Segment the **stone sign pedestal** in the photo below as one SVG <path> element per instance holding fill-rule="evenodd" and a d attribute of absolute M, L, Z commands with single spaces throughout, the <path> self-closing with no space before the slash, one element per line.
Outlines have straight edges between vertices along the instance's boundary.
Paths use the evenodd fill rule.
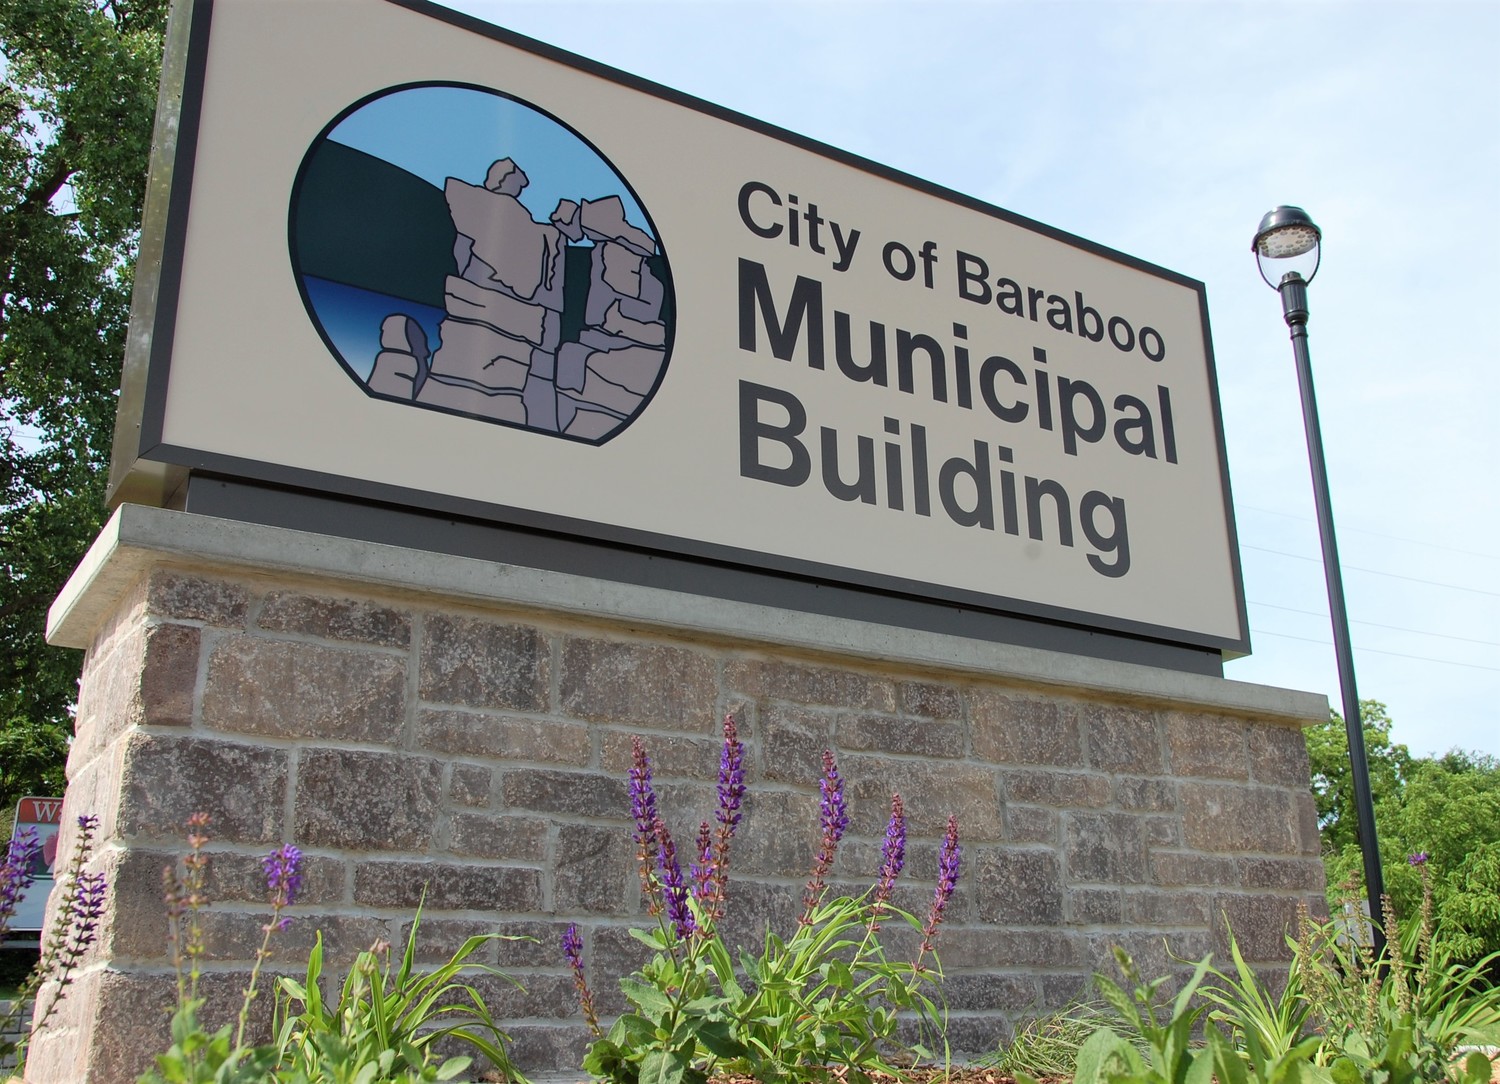
<path fill-rule="evenodd" d="M 87 649 L 64 821 L 96 813 L 101 823 L 93 866 L 111 883 L 103 934 L 58 1015 L 34 1041 L 28 1081 L 132 1081 L 164 1046 L 176 985 L 161 895 L 161 869 L 184 850 L 184 820 L 196 811 L 212 817 L 203 986 L 211 1026 L 231 1020 L 269 913 L 258 858 L 287 841 L 305 850 L 306 875 L 291 927 L 275 937 L 267 972 L 298 972 L 319 929 L 334 972 L 380 938 L 400 944 L 425 892 L 420 953 L 435 963 L 477 931 L 529 935 L 537 940 L 495 943 L 485 957 L 525 985 L 478 979 L 525 1070 L 576 1067 L 586 1036 L 558 941 L 568 922 L 578 922 L 604 1010 L 620 1009 L 613 981 L 638 958 L 628 928 L 645 920 L 637 886 L 625 778 L 632 734 L 647 739 L 668 824 L 683 839 L 712 811 L 722 716 L 735 713 L 748 748 L 749 798 L 731 869 L 730 920 L 738 937 L 758 939 L 767 920 L 788 931 L 816 843 L 817 774 L 822 750 L 833 749 L 849 787 L 852 823 L 834 877 L 857 890 L 874 878 L 891 792 L 901 792 L 911 821 L 906 906 L 925 909 L 946 814 L 959 817 L 965 868 L 940 941 L 954 1050 L 991 1050 L 1019 1015 L 1068 1001 L 1121 943 L 1151 972 L 1225 948 L 1225 915 L 1250 960 L 1277 967 L 1298 903 L 1319 906 L 1323 877 L 1302 727 L 1328 717 L 1320 696 L 130 505 L 118 511 L 52 610 L 51 641 Z M 256 1017 L 268 1016 L 273 982 L 265 978 Z"/>

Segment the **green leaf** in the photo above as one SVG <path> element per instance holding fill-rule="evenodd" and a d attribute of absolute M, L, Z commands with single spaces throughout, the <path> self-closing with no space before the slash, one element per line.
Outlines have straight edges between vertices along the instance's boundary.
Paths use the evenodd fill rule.
<path fill-rule="evenodd" d="M 658 1021 L 663 1020 L 673 1012 L 673 1006 L 671 1000 L 657 988 L 628 977 L 622 977 L 619 981 L 620 988 L 627 998 L 640 1009 L 643 1014 Z"/>

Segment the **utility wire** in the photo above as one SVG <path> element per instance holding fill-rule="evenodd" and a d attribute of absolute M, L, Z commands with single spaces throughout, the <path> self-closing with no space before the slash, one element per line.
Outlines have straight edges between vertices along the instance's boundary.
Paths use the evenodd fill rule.
<path fill-rule="evenodd" d="M 1351 623 L 1433 637 L 1441 638 L 1480 645 L 1500 647 L 1500 642 L 1439 633 L 1359 619 L 1351 619 Z M 1327 611 L 1313 611 L 1251 600 L 1247 600 L 1249 604 L 1289 612 L 1324 618 L 1329 616 Z"/>
<path fill-rule="evenodd" d="M 1371 653 L 1445 665 L 1496 672 L 1500 672 L 1500 667 L 1495 667 L 1413 655 L 1370 648 L 1359 647 L 1355 650 L 1361 654 Z M 1252 628 L 1252 634 L 1294 640 L 1332 647 L 1331 641 L 1262 630 Z"/>
<path fill-rule="evenodd" d="M 1346 570 L 1358 571 L 1374 575 L 1397 579 L 1461 592 L 1500 598 L 1500 592 L 1440 582 L 1347 564 L 1341 562 L 1341 567 Z M 1240 548 L 1254 550 L 1314 563 L 1322 563 L 1322 557 L 1314 557 L 1243 543 Z"/>
<path fill-rule="evenodd" d="M 1500 555 L 1471 550 L 1445 545 L 1427 540 L 1422 540 L 1361 528 L 1344 525 L 1339 527 L 1340 531 L 1359 533 L 1471 556 L 1500 561 Z M 1308 523 L 1317 523 L 1314 518 L 1292 513 L 1256 506 L 1236 503 L 1236 507 L 1267 514 L 1280 516 Z"/>

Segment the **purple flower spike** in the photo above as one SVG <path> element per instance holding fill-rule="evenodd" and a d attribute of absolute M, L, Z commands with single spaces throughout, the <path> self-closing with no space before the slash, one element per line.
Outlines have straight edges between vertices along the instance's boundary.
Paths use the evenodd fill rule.
<path fill-rule="evenodd" d="M 1418 852 L 1407 857 L 1409 865 L 1416 867 L 1425 866 L 1429 859 L 1427 852 Z"/>
<path fill-rule="evenodd" d="M 694 897 L 702 905 L 707 903 L 712 886 L 713 874 L 713 835 L 708 821 L 701 821 L 699 828 L 694 861 L 691 867 L 692 891 Z"/>
<path fill-rule="evenodd" d="M 574 984 L 579 997 L 580 1006 L 591 1029 L 596 1035 L 601 1033 L 593 996 L 590 988 L 587 983 L 582 957 L 583 945 L 576 923 L 571 923 L 563 935 L 561 943 L 564 955 L 572 972 Z"/>
<path fill-rule="evenodd" d="M 649 914 L 656 915 L 661 911 L 660 896 L 652 879 L 651 867 L 660 845 L 655 832 L 659 820 L 649 758 L 644 744 L 638 736 L 632 736 L 632 766 L 628 773 L 631 814 L 636 826 L 634 838 L 637 846 L 637 862 L 642 894 L 647 901 Z"/>
<path fill-rule="evenodd" d="M 941 923 L 944 911 L 955 890 L 961 866 L 961 850 L 958 837 L 958 826 L 956 816 L 950 814 L 940 852 L 938 881 L 933 900 L 923 931 L 922 952 L 932 951 L 938 927 Z"/>
<path fill-rule="evenodd" d="M 42 847 L 35 828 L 29 827 L 20 832 L 10 841 L 4 862 L 0 864 L 0 931 L 6 928 L 18 905 L 21 897 L 34 881 L 33 864 Z"/>
<path fill-rule="evenodd" d="M 825 750 L 823 754 L 823 775 L 820 785 L 820 814 L 821 838 L 812 873 L 804 893 L 804 912 L 799 922 L 803 925 L 811 925 L 813 912 L 824 895 L 826 876 L 834 862 L 839 844 L 848 826 L 847 806 L 844 795 L 844 783 L 838 772 L 832 751 Z"/>
<path fill-rule="evenodd" d="M 267 882 L 267 887 L 272 896 L 272 903 L 278 909 L 289 906 L 293 903 L 300 887 L 302 878 L 300 868 L 303 853 L 293 844 L 287 844 L 272 851 L 262 862 Z"/>
<path fill-rule="evenodd" d="M 694 932 L 695 922 L 688 902 L 689 894 L 676 853 L 675 844 L 664 823 L 658 818 L 655 825 L 655 833 L 659 844 L 658 859 L 658 874 L 661 884 L 667 918 L 680 940 L 685 940 Z"/>
<path fill-rule="evenodd" d="M 879 920 L 890 898 L 896 881 L 904 865 L 906 830 L 904 804 L 898 792 L 892 795 L 891 813 L 882 849 L 882 861 L 872 901 L 872 932 L 879 929 Z"/>
<path fill-rule="evenodd" d="M 723 916 L 726 901 L 729 857 L 731 841 L 740 821 L 745 790 L 744 747 L 738 738 L 736 721 L 732 715 L 726 715 L 723 726 L 724 739 L 717 791 L 716 831 L 711 854 L 704 850 L 705 881 L 699 897 L 705 918 L 710 924 Z"/>

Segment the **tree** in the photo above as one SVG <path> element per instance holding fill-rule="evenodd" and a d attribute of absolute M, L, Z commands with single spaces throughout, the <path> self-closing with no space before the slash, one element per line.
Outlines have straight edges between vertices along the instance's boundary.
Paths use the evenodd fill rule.
<path fill-rule="evenodd" d="M 0 801 L 8 805 L 26 791 L 59 792 L 81 662 L 80 653 L 49 648 L 43 641 L 46 610 L 102 524 L 104 494 L 168 0 L 0 0 L 0 49 L 5 77 L 0 104 L 0 471 L 0 739 Z"/>
<path fill-rule="evenodd" d="M 1383 704 L 1363 700 L 1361 708 L 1375 811 L 1376 831 L 1387 891 L 1400 916 L 1415 917 L 1422 903 L 1422 864 L 1431 878 L 1440 941 L 1457 959 L 1473 961 L 1500 949 L 1500 762 L 1486 755 L 1455 750 L 1436 758 L 1415 757 L 1390 739 L 1391 720 Z M 1362 875 L 1362 858 L 1356 836 L 1347 747 L 1342 719 L 1334 712 L 1330 721 L 1308 731 L 1308 746 L 1323 841 L 1331 904 L 1348 890 L 1342 886 Z"/>

